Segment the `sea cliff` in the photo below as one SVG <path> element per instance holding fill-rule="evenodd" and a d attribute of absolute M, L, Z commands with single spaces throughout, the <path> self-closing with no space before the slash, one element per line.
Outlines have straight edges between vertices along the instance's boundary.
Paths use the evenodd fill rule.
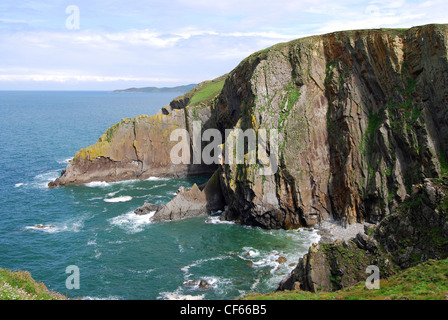
<path fill-rule="evenodd" d="M 447 153 L 448 149 L 448 25 L 433 24 L 407 29 L 382 29 L 345 31 L 304 38 L 280 44 L 252 54 L 225 76 L 201 84 L 188 93 L 177 98 L 155 115 L 123 120 L 105 133 L 96 144 L 79 151 L 63 173 L 50 187 L 95 181 L 111 181 L 159 176 L 180 176 L 214 172 L 214 190 L 221 193 L 225 210 L 220 218 L 258 227 L 282 229 L 316 226 L 327 220 L 335 220 L 344 225 L 367 222 L 374 225 L 372 233 L 359 233 L 353 240 L 316 244 L 278 289 L 333 290 L 346 287 L 365 277 L 365 266 L 378 263 L 388 276 L 423 261 L 447 257 L 446 189 L 436 185 L 448 171 Z M 277 158 L 278 170 L 272 175 L 259 175 L 260 163 L 229 164 L 224 162 L 213 165 L 171 164 L 169 153 L 175 142 L 170 141 L 170 133 L 178 127 L 192 132 L 192 121 L 201 121 L 203 131 L 209 128 L 218 129 L 224 141 L 229 130 L 278 130 L 278 144 L 266 140 L 266 150 Z M 178 198 L 202 198 L 201 192 L 196 185 L 192 190 Z M 166 206 L 182 212 L 181 200 Z M 359 268 L 355 271 L 348 266 L 355 258 L 359 260 Z M 169 210 L 163 217 L 190 215 L 174 213 Z M 429 246 L 421 245 L 422 241 L 429 241 Z"/>

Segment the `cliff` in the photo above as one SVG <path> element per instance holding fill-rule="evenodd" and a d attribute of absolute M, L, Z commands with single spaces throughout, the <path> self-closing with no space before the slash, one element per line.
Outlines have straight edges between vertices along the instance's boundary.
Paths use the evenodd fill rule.
<path fill-rule="evenodd" d="M 178 177 L 202 174 L 211 174 L 217 169 L 216 165 L 193 164 L 191 156 L 184 163 L 174 164 L 171 160 L 170 153 L 172 148 L 179 143 L 188 150 L 192 150 L 193 142 L 186 139 L 174 141 L 170 141 L 171 133 L 177 129 L 186 129 L 192 137 L 192 121 L 201 121 L 203 131 L 212 126 L 210 121 L 211 115 L 210 101 L 220 92 L 225 75 L 215 80 L 203 82 L 184 95 L 177 98 L 154 115 L 150 116 L 144 115 L 132 119 L 125 118 L 107 130 L 96 143 L 77 152 L 59 178 L 49 184 L 50 187 L 78 184 L 82 184 L 94 181 L 118 181 L 134 179 L 146 179 L 152 176 L 161 177 Z"/>
<path fill-rule="evenodd" d="M 422 182 L 424 178 L 437 178 L 447 170 L 448 130 L 447 104 L 448 96 L 447 25 L 429 25 L 408 29 L 389 29 L 345 31 L 310 37 L 279 44 L 249 56 L 227 75 L 215 80 L 202 83 L 188 93 L 174 100 L 152 117 L 145 116 L 125 120 L 109 129 L 94 146 L 80 150 L 64 172 L 51 186 L 83 183 L 95 180 L 109 181 L 157 176 L 180 176 L 214 171 L 216 166 L 172 164 L 168 153 L 176 142 L 170 142 L 170 133 L 177 128 L 184 128 L 191 132 L 194 119 L 202 122 L 202 129 L 217 128 L 225 139 L 227 129 L 253 129 L 257 134 L 262 129 L 278 129 L 278 145 L 266 140 L 267 150 L 280 165 L 274 175 L 259 175 L 260 163 L 219 164 L 219 172 L 221 189 L 227 206 L 222 218 L 266 228 L 291 228 L 313 225 L 330 218 L 350 223 L 366 221 L 377 223 L 390 214 L 411 192 L 412 185 Z"/>
<path fill-rule="evenodd" d="M 313 245 L 291 273 L 279 286 L 278 290 L 301 290 L 314 292 L 325 291 L 335 291 L 347 288 L 361 282 L 365 282 L 369 275 L 366 271 L 368 267 L 373 265 L 378 267 L 380 279 L 387 278 L 404 270 L 418 265 L 429 260 L 440 260 L 448 258 L 448 179 L 446 175 L 440 179 L 425 179 L 424 183 L 415 186 L 411 195 L 402 203 L 387 217 L 374 227 L 366 229 L 366 233 L 359 233 L 353 238 L 347 241 L 321 242 Z"/>
<path fill-rule="evenodd" d="M 448 139 L 447 105 L 448 95 L 447 25 L 429 25 L 405 30 L 399 29 L 363 30 L 338 32 L 296 40 L 288 43 L 279 44 L 250 56 L 231 72 L 213 110 L 219 130 L 236 127 L 251 128 L 255 130 L 276 128 L 279 132 L 278 153 L 279 170 L 272 176 L 257 175 L 258 167 L 253 165 L 225 165 L 221 167 L 222 186 L 228 207 L 226 217 L 243 223 L 270 228 L 291 228 L 303 225 L 311 226 L 330 217 L 349 223 L 365 221 L 376 223 L 385 217 L 410 193 L 412 185 L 427 177 L 439 177 L 447 168 L 446 155 Z"/>

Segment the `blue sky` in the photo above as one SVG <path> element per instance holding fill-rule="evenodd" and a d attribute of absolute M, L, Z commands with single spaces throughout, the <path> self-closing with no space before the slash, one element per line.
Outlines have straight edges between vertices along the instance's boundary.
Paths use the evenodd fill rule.
<path fill-rule="evenodd" d="M 124 1 L 112 0 L 0 0 L 0 90 L 109 90 L 133 87 L 156 86 L 173 86 L 198 82 L 217 77 L 232 70 L 240 61 L 250 54 L 279 42 L 283 42 L 305 36 L 343 30 L 388 27 L 409 27 L 431 23 L 447 23 L 448 0 L 413 1 L 409 0 L 336 1 L 324 0 L 287 1 L 283 0 L 227 0 L 218 1 L 202 0 L 146 1 L 128 0 Z M 79 9 L 79 29 L 71 28 L 73 20 L 73 11 L 66 12 L 67 7 L 72 5 Z"/>

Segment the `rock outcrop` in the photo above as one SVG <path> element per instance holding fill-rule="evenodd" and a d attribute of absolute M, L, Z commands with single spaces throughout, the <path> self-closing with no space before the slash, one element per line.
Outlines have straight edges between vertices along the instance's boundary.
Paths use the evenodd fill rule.
<path fill-rule="evenodd" d="M 161 206 L 145 203 L 142 207 L 135 210 L 135 213 L 140 215 L 154 213 L 149 219 L 154 222 L 179 220 L 192 217 L 203 216 L 209 215 L 213 212 L 224 209 L 225 203 L 221 192 L 220 183 L 218 175 L 218 171 L 216 171 L 206 184 L 201 188 L 194 184 L 192 188 L 186 189 L 183 187 L 179 188 L 175 197 L 165 205 Z"/>
<path fill-rule="evenodd" d="M 259 165 L 243 164 L 223 165 L 221 169 L 223 191 L 229 208 L 227 217 L 247 224 L 270 228 L 293 228 L 303 225 L 310 226 L 330 217 L 350 223 L 368 221 L 374 223 L 381 221 L 410 193 L 411 186 L 426 178 L 437 177 L 447 168 L 446 155 L 448 148 L 448 84 L 447 25 L 429 25 L 407 29 L 391 29 L 346 31 L 305 38 L 274 46 L 251 55 L 230 73 L 225 85 L 213 108 L 213 115 L 221 132 L 228 128 L 255 129 L 278 129 L 278 172 L 271 176 L 258 175 Z M 268 143 L 268 151 L 277 147 Z"/>
<path fill-rule="evenodd" d="M 86 148 L 79 150 L 58 179 L 49 183 L 49 187 L 88 183 L 94 181 L 104 181 L 108 182 L 135 179 L 146 179 L 152 176 L 159 177 L 182 177 L 191 175 L 212 174 L 217 168 L 216 164 L 208 165 L 201 163 L 193 164 L 192 151 L 182 164 L 174 164 L 170 155 L 172 148 L 180 143 L 185 150 L 191 150 L 193 146 L 193 141 L 187 139 L 171 141 L 171 133 L 177 129 L 184 129 L 193 137 L 193 121 L 200 121 L 202 130 L 212 127 L 210 102 L 220 91 L 225 79 L 225 75 L 212 81 L 203 82 L 186 94 L 173 100 L 170 104 L 164 107 L 156 114 L 152 116 L 143 115 L 132 119 L 127 117 L 107 130 L 96 143 Z"/>
<path fill-rule="evenodd" d="M 367 267 L 372 265 L 377 266 L 382 280 L 399 271 L 416 265 L 431 259 L 439 260 L 448 258 L 448 179 L 445 175 L 442 179 L 426 179 L 423 184 L 415 186 L 412 194 L 387 217 L 380 222 L 377 226 L 366 230 L 367 233 L 361 233 L 348 241 L 322 242 L 313 245 L 287 278 L 280 283 L 278 290 L 304 290 L 313 292 L 322 291 L 333 291 L 348 287 L 364 281 L 369 277 L 366 271 Z"/>

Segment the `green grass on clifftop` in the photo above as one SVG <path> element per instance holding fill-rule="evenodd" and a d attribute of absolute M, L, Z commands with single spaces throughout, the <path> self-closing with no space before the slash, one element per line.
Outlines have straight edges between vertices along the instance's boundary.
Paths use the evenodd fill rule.
<path fill-rule="evenodd" d="M 244 297 L 245 300 L 447 300 L 448 290 L 448 260 L 442 260 L 438 261 L 430 260 L 417 266 L 404 271 L 387 279 L 380 279 L 380 289 L 376 290 L 368 290 L 363 282 L 357 285 L 349 288 L 334 292 L 322 292 L 314 293 L 302 291 L 282 291 L 263 295 L 253 294 Z"/>
<path fill-rule="evenodd" d="M 227 78 L 223 78 L 223 79 L 216 81 L 205 82 L 200 89 L 196 92 L 194 94 L 191 98 L 189 105 L 192 106 L 198 105 L 202 103 L 207 103 L 211 101 L 216 95 L 220 93 L 224 85 L 225 79 Z"/>
<path fill-rule="evenodd" d="M 23 271 L 17 271 L 13 272 L 5 269 L 0 269 L 0 300 L 67 300 L 66 297 L 58 293 L 48 290 L 43 283 L 37 283 L 31 276 L 29 272 Z"/>

